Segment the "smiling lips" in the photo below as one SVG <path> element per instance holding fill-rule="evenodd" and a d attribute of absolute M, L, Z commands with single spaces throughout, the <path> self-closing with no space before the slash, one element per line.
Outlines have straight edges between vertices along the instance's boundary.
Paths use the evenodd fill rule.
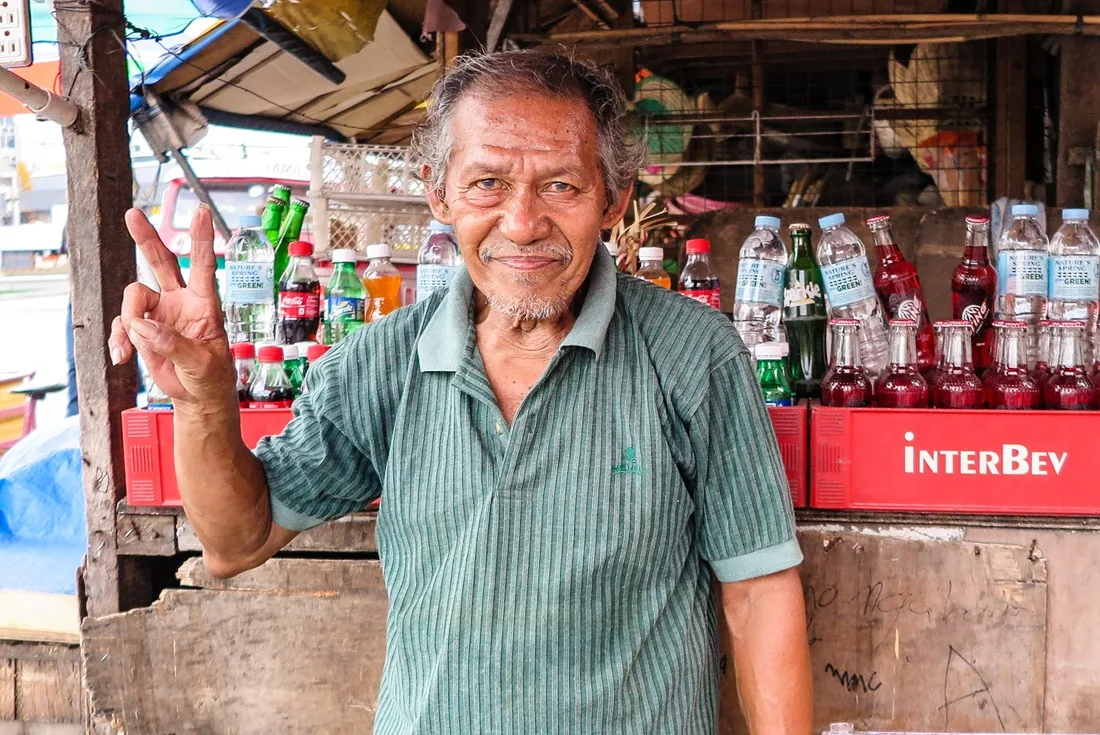
<path fill-rule="evenodd" d="M 544 256 L 510 256 L 504 257 L 493 258 L 493 260 L 505 266 L 514 270 L 526 272 L 536 271 L 560 262 L 558 259 Z"/>

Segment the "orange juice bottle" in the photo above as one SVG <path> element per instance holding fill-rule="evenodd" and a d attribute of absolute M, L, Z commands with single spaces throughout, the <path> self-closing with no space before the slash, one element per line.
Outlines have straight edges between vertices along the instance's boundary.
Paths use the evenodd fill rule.
<path fill-rule="evenodd" d="M 365 319 L 367 323 L 376 321 L 400 307 L 401 274 L 391 262 L 392 252 L 390 246 L 385 243 L 367 246 L 367 256 L 369 263 L 363 277 L 363 283 L 367 293 L 367 301 Z"/>
<path fill-rule="evenodd" d="M 655 284 L 667 289 L 671 289 L 671 279 L 668 273 L 664 269 L 662 264 L 664 252 L 661 247 L 644 247 L 639 249 L 639 256 L 640 264 L 639 269 L 635 275 L 637 277 Z"/>

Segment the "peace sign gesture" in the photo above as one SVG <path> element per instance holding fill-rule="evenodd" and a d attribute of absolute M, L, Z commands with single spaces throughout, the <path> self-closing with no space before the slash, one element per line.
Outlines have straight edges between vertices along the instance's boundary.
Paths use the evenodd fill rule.
<path fill-rule="evenodd" d="M 142 211 L 133 208 L 126 213 L 127 229 L 149 263 L 161 289 L 160 294 L 139 283 L 132 283 L 125 289 L 121 314 L 114 319 L 108 344 L 112 362 L 117 365 L 131 359 L 135 347 L 144 360 L 156 385 L 177 403 L 217 405 L 235 394 L 235 376 L 216 288 L 216 262 L 211 211 L 204 205 L 198 208 L 190 225 L 191 251 L 191 270 L 189 284 L 185 284 L 175 255 L 168 250 Z"/>

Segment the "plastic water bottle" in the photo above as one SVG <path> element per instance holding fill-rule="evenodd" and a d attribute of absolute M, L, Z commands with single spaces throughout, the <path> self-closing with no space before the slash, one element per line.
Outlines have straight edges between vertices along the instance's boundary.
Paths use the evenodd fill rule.
<path fill-rule="evenodd" d="M 224 308 L 227 335 L 230 343 L 241 342 L 269 342 L 274 339 L 275 313 L 274 248 L 264 235 L 259 215 L 244 215 L 239 218 L 241 229 L 227 244 L 225 253 L 226 285 Z"/>
<path fill-rule="evenodd" d="M 1037 347 L 1037 325 L 1044 315 L 1047 292 L 1048 252 L 1048 241 L 1037 220 L 1039 209 L 1035 204 L 1016 204 L 1011 207 L 1013 222 L 1002 233 L 999 240 L 997 265 L 998 281 L 995 315 L 1000 320 L 1025 322 L 1028 326 L 1027 354 L 1029 366 L 1035 364 Z"/>
<path fill-rule="evenodd" d="M 461 262 L 458 246 L 454 236 L 454 228 L 431 219 L 429 226 L 429 235 L 418 252 L 418 265 L 416 271 L 416 286 L 417 302 L 427 300 L 436 290 L 447 290 Z"/>
<path fill-rule="evenodd" d="M 1047 319 L 1059 321 L 1081 321 L 1086 324 L 1085 341 L 1085 361 L 1091 365 L 1096 343 L 1098 298 L 1100 300 L 1100 241 L 1088 225 L 1089 209 L 1063 209 L 1062 214 L 1063 224 L 1050 240 L 1048 267 L 1048 288 Z"/>
<path fill-rule="evenodd" d="M 745 345 L 751 350 L 757 344 L 778 340 L 778 333 L 783 304 L 784 282 L 788 251 L 779 235 L 780 219 L 766 214 L 755 217 L 754 230 L 745 241 L 740 251 L 733 316 L 733 321 Z"/>
<path fill-rule="evenodd" d="M 831 318 L 859 320 L 860 326 L 858 333 L 860 361 L 867 372 L 876 378 L 886 365 L 888 352 L 888 338 L 881 305 L 876 295 L 866 249 L 863 243 L 845 224 L 845 215 L 838 213 L 818 219 L 822 232 L 817 249 L 817 259 L 821 269 Z"/>

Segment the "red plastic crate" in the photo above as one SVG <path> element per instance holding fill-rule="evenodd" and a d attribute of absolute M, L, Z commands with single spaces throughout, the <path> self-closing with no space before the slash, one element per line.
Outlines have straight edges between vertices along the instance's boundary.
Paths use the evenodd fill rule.
<path fill-rule="evenodd" d="M 1100 493 L 1096 492 L 1097 461 L 1096 438 L 1100 433 L 1100 412 L 831 408 L 813 406 L 811 418 L 811 507 L 823 509 L 953 512 L 984 514 L 1070 515 L 1100 515 Z"/>
<path fill-rule="evenodd" d="M 131 506 L 171 506 L 178 507 L 182 505 L 174 471 L 173 413 L 169 411 L 153 411 L 135 408 L 122 412 L 122 422 L 127 501 Z M 263 436 L 280 434 L 292 416 L 291 409 L 241 409 L 242 436 L 248 446 L 254 448 Z"/>
<path fill-rule="evenodd" d="M 808 418 L 809 414 L 807 405 L 803 403 L 792 407 L 767 407 L 778 443 L 782 460 L 785 468 L 794 508 L 806 507 L 808 500 L 808 449 L 809 435 Z"/>

